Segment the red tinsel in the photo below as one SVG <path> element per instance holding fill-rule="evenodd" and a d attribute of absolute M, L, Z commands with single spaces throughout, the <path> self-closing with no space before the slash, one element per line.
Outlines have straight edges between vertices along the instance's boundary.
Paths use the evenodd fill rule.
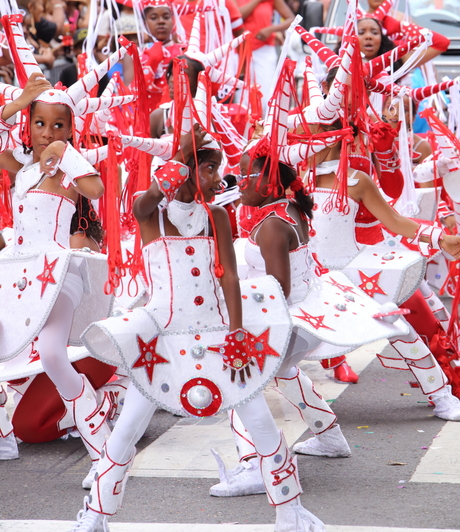
<path fill-rule="evenodd" d="M 108 255 L 107 259 L 108 263 L 108 280 L 104 287 L 105 294 L 111 294 L 119 287 L 121 278 L 125 275 L 120 242 L 120 221 L 119 223 L 120 204 L 117 157 L 117 151 L 121 151 L 122 148 L 120 139 L 112 132 L 108 132 L 108 159 L 101 164 L 101 177 L 104 183 L 105 189 L 105 200 L 104 204 L 105 210 L 105 223 Z"/>
<path fill-rule="evenodd" d="M 0 177 L 0 231 L 7 227 L 12 227 L 13 223 L 13 219 L 10 189 L 11 184 L 9 176 L 7 170 L 2 170 Z"/>

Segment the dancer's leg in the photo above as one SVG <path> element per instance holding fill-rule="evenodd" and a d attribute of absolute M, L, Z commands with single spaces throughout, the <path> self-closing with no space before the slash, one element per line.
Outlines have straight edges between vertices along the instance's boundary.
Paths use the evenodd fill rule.
<path fill-rule="evenodd" d="M 293 332 L 285 359 L 275 379 L 278 391 L 296 408 L 303 419 L 315 436 L 294 445 L 294 451 L 303 454 L 333 457 L 348 457 L 352 453 L 336 421 L 336 416 L 324 399 L 316 391 L 310 378 L 295 365 L 305 357 L 307 352 L 313 349 L 321 343 L 317 338 L 303 330 L 296 327 Z"/>
<path fill-rule="evenodd" d="M 325 532 L 324 524 L 300 504 L 300 495 L 302 491 L 298 476 L 296 458 L 291 457 L 289 450 L 282 434 L 278 430 L 264 397 L 261 392 L 252 400 L 236 409 L 239 416 L 251 435 L 259 455 L 262 475 L 270 504 L 276 507 L 277 515 L 275 527 L 275 532 Z"/>
<path fill-rule="evenodd" d="M 83 283 L 77 267 L 71 262 L 60 293 L 43 328 L 40 332 L 36 347 L 40 355 L 44 370 L 53 382 L 61 396 L 66 407 L 66 413 L 61 421 L 63 425 L 68 426 L 74 424 L 77 428 L 92 460 L 92 467 L 82 484 L 85 489 L 90 487 L 94 476 L 96 464 L 101 452 L 102 446 L 111 432 L 105 420 L 110 410 L 110 401 L 108 395 L 105 395 L 102 404 L 98 405 L 96 393 L 86 377 L 79 374 L 72 366 L 67 355 L 67 344 L 72 325 L 75 308 L 79 305 L 83 292 Z"/>
<path fill-rule="evenodd" d="M 403 359 L 414 376 L 419 383 L 423 393 L 428 396 L 435 404 L 434 414 L 443 419 L 454 421 L 460 421 L 460 401 L 452 395 L 450 386 L 446 384 L 447 380 L 445 375 L 438 363 L 429 349 L 412 327 L 409 334 L 403 337 L 392 338 L 390 341 L 391 346 L 399 355 Z"/>
<path fill-rule="evenodd" d="M 66 281 L 70 279 L 76 295 L 76 299 L 71 296 L 68 291 L 61 291 L 57 299 L 45 325 L 39 334 L 36 346 L 45 371 L 57 388 L 62 397 L 73 398 L 80 394 L 82 386 L 81 377 L 72 366 L 67 355 L 67 345 L 73 321 L 74 311 L 80 300 L 77 293 L 82 290 L 82 281 L 80 277 L 70 271 L 67 275 Z"/>
<path fill-rule="evenodd" d="M 142 395 L 131 382 L 128 388 L 126 395 L 123 409 L 112 433 L 102 451 L 89 498 L 84 499 L 84 509 L 72 531 L 85 532 L 94 532 L 105 529 L 107 516 L 115 514 L 121 504 L 130 466 L 135 456 L 135 445 L 144 433 L 156 408 L 154 404 Z"/>
<path fill-rule="evenodd" d="M 298 453 L 318 456 L 339 457 L 348 457 L 352 453 L 336 421 L 336 416 L 325 401 L 315 390 L 312 381 L 295 365 L 303 359 L 307 352 L 319 345 L 321 341 L 301 329 L 295 328 L 283 362 L 275 380 L 278 390 L 298 411 L 302 418 L 316 436 L 295 444 L 294 449 Z M 230 412 L 230 423 L 240 459 L 240 465 L 228 471 L 218 453 L 213 452 L 219 467 L 220 482 L 210 488 L 210 495 L 220 497 L 241 496 L 263 492 L 263 484 L 259 471 L 254 462 L 255 443 L 251 439 L 248 429 L 237 413 Z"/>

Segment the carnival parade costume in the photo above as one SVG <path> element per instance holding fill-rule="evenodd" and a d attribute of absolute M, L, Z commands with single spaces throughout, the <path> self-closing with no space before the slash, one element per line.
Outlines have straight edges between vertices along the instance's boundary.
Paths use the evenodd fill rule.
<path fill-rule="evenodd" d="M 333 358 L 357 348 L 356 337 L 359 343 L 368 343 L 380 337 L 391 337 L 401 327 L 400 331 L 407 331 L 407 327 L 401 322 L 391 324 L 371 317 L 382 312 L 379 306 L 340 272 L 325 273 L 318 279 L 313 272 L 313 259 L 309 255 L 308 246 L 301 243 L 296 228 L 297 223 L 288 212 L 290 200 L 280 199 L 262 207 L 246 209 L 245 214 L 239 221 L 242 232 L 248 236 L 244 250 L 244 261 L 247 265 L 245 278 L 255 280 L 266 274 L 266 265 L 255 239 L 265 220 L 274 216 L 292 226 L 298 238 L 298 247 L 289 252 L 291 290 L 287 300 L 294 327 L 286 359 L 275 380 L 279 391 L 295 406 L 316 437 L 296 445 L 294 449 L 305 454 L 340 457 L 350 455 L 350 450 L 338 426 L 335 415 L 325 401 L 316 393 L 312 381 L 295 365 L 302 360 L 309 357 L 311 351 L 322 342 L 329 343 L 329 351 L 324 357 Z M 267 143 L 274 143 L 277 150 L 282 153 L 284 124 L 287 117 L 288 73 L 292 65 L 288 60 L 281 72 L 279 81 L 269 105 L 269 111 L 262 138 L 251 142 L 247 149 L 252 158 L 267 154 Z M 260 492 L 261 486 L 255 467 L 236 468 L 227 472 L 216 452 L 221 482 L 211 488 L 210 493 L 216 496 L 233 496 Z M 236 414 L 229 416 L 241 463 L 254 455 L 250 437 Z M 303 189 L 300 178 L 298 178 L 293 190 Z M 350 335 L 350 331 L 356 332 L 356 326 L 360 329 L 358 335 Z M 292 162 L 292 152 L 288 155 Z M 331 312 L 332 307 L 339 312 Z M 244 262 L 241 256 L 238 263 Z"/>
<path fill-rule="evenodd" d="M 40 189 L 47 176 L 40 172 L 40 162 L 33 163 L 33 155 L 18 148 L 13 151 L 13 157 L 23 165 L 17 174 L 13 199 L 14 223 L 14 243 L 0 254 L 2 273 L 1 293 L 10 302 L 0 310 L 0 359 L 2 363 L 2 378 L 13 379 L 33 375 L 44 370 L 56 386 L 65 406 L 64 414 L 57 421 L 56 432 L 76 426 L 89 453 L 94 465 L 99 458 L 102 445 L 110 431 L 106 422 L 110 407 L 109 397 L 105 394 L 100 405 L 93 387 L 86 376 L 78 374 L 70 364 L 67 353 L 67 344 L 81 345 L 80 335 L 91 321 L 109 316 L 113 297 L 104 295 L 103 288 L 107 278 L 107 260 L 101 255 L 83 251 L 69 250 L 70 222 L 75 209 L 74 201 L 59 194 Z M 88 92 L 125 52 L 123 48 L 67 90 L 51 89 L 40 94 L 34 101 L 49 105 L 66 105 L 71 113 L 73 140 L 78 146 L 79 130 L 75 122 L 84 114 L 132 100 L 132 97 L 96 100 L 87 98 Z M 23 17 L 16 15 L 5 15 L 2 20 L 20 81 L 24 87 L 32 74 L 41 72 L 24 40 L 19 23 Z M 53 171 L 62 170 L 61 186 L 67 189 L 83 177 L 99 174 L 68 141 Z M 10 120 L 2 120 L 2 150 L 7 149 L 8 137 L 16 119 L 14 114 Z M 2 84 L 2 92 L 7 101 L 20 97 L 22 90 Z M 82 484 L 92 483 L 93 468 Z M 30 114 L 26 120 L 26 127 L 30 132 Z M 25 142 L 31 142 L 26 134 Z"/>

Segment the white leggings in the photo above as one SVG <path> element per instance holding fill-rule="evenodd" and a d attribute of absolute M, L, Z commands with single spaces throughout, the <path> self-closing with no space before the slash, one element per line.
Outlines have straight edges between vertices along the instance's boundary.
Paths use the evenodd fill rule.
<path fill-rule="evenodd" d="M 136 444 L 143 435 L 156 409 L 155 405 L 138 391 L 131 382 L 127 391 L 122 412 L 107 443 L 107 451 L 112 460 L 119 463 L 126 463 L 132 455 Z M 257 450 L 260 454 L 269 455 L 277 449 L 280 439 L 279 432 L 272 415 L 265 400 L 263 393 L 259 393 L 253 400 L 235 409 L 251 435 Z"/>
<path fill-rule="evenodd" d="M 73 321 L 74 311 L 80 302 L 83 292 L 83 282 L 76 266 L 71 262 L 61 291 L 45 324 L 38 336 L 36 347 L 38 351 L 45 371 L 56 387 L 60 395 L 67 399 L 73 399 L 80 394 L 82 387 L 82 379 L 76 370 L 72 367 L 67 354 L 67 345 Z"/>
<path fill-rule="evenodd" d="M 308 351 L 317 347 L 322 342 L 320 340 L 304 330 L 294 326 L 289 345 L 283 362 L 276 376 L 280 378 L 284 378 L 286 379 L 295 377 L 297 370 L 296 366 L 300 361 L 304 359 Z"/>

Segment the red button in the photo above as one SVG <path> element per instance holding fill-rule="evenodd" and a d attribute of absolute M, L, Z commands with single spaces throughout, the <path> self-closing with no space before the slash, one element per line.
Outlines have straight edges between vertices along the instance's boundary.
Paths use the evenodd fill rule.
<path fill-rule="evenodd" d="M 197 268 L 193 268 L 191 271 L 192 275 L 195 276 L 199 276 L 200 274 L 200 270 Z"/>
<path fill-rule="evenodd" d="M 198 296 L 194 299 L 194 303 L 198 306 L 203 304 L 204 300 L 204 298 L 200 296 Z"/>
<path fill-rule="evenodd" d="M 186 254 L 190 255 L 194 255 L 195 251 L 193 247 L 191 246 L 187 246 L 185 250 Z"/>
<path fill-rule="evenodd" d="M 21 244 L 23 243 L 23 238 L 21 235 L 18 239 L 18 244 L 22 245 Z"/>
<path fill-rule="evenodd" d="M 21 214 L 23 211 L 23 205 L 19 205 L 19 208 L 18 209 Z"/>

